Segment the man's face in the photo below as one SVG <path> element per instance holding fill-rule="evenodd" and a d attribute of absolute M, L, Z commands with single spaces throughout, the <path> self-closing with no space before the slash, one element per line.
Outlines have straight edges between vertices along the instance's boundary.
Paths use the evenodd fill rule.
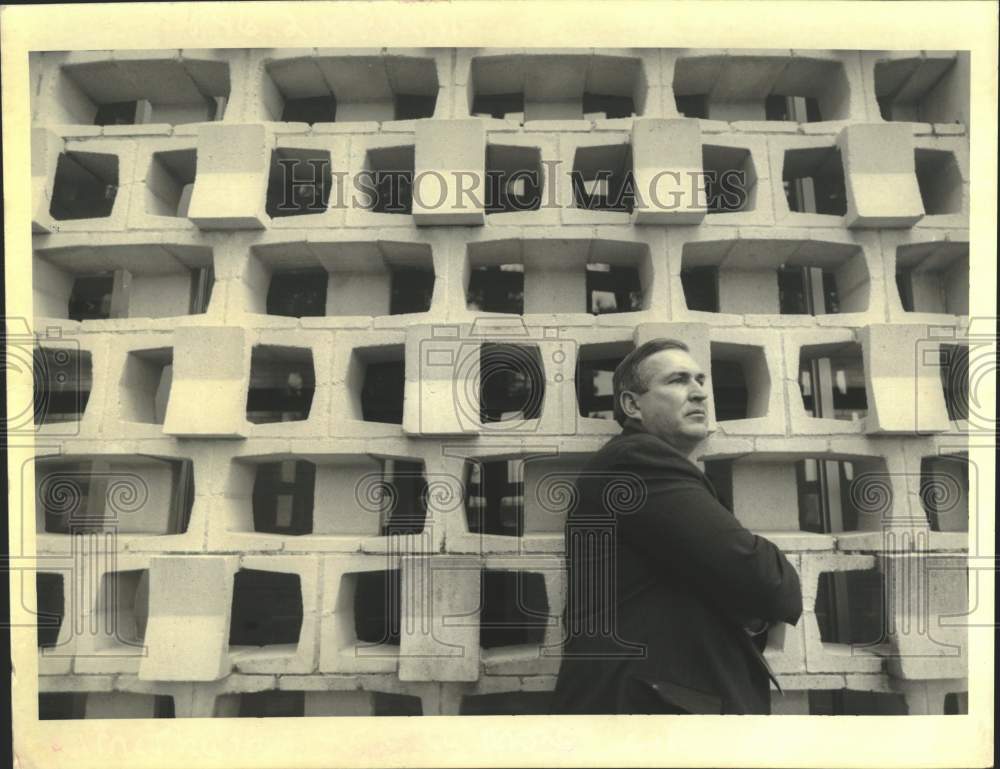
<path fill-rule="evenodd" d="M 647 431 L 659 437 L 686 454 L 709 435 L 704 373 L 688 352 L 677 349 L 668 349 L 654 354 L 642 361 L 639 368 L 640 376 L 647 388 L 644 393 L 632 395 L 636 412 L 634 416 L 640 420 Z"/>

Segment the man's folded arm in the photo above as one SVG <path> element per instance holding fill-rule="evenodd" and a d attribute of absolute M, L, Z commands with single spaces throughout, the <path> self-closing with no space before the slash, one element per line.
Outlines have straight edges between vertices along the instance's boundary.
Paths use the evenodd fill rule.
<path fill-rule="evenodd" d="M 645 502 L 636 512 L 621 511 L 617 516 L 618 530 L 626 543 L 672 574 L 680 574 L 705 592 L 729 615 L 743 623 L 758 619 L 796 624 L 802 611 L 802 597 L 798 574 L 776 545 L 746 529 L 704 486 L 695 468 L 687 468 L 674 459 L 646 464 L 633 459 L 617 466 L 623 471 L 639 475 L 645 483 Z"/>

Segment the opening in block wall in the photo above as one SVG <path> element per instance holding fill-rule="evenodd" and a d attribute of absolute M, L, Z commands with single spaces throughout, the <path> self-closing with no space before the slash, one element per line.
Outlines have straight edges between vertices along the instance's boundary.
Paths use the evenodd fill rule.
<path fill-rule="evenodd" d="M 415 171 L 415 149 L 413 145 L 407 146 L 374 148 L 367 151 L 361 184 L 368 201 L 366 208 L 373 213 L 412 215 L 413 178 Z"/>
<path fill-rule="evenodd" d="M 314 497 L 316 466 L 313 462 L 302 460 L 285 460 L 257 464 L 252 492 L 253 531 L 286 535 L 300 535 L 312 533 L 313 528 Z"/>
<path fill-rule="evenodd" d="M 89 351 L 67 348 L 36 347 L 33 354 L 34 412 L 34 423 L 38 425 L 79 421 L 85 413 L 93 383 L 92 355 Z"/>
<path fill-rule="evenodd" d="M 37 619 L 37 642 L 38 648 L 52 648 L 56 647 L 66 612 L 66 595 L 64 575 L 60 573 L 44 572 L 38 571 L 36 575 Z"/>
<path fill-rule="evenodd" d="M 688 310 L 756 315 L 761 314 L 788 315 L 802 314 L 817 315 L 864 311 L 868 309 L 871 290 L 871 279 L 865 251 L 857 245 L 813 240 L 790 240 L 743 239 L 723 241 L 701 241 L 685 243 L 682 251 L 681 284 Z"/>
<path fill-rule="evenodd" d="M 357 347 L 353 349 L 347 375 L 347 384 L 352 396 L 353 418 L 365 421 L 401 425 L 403 421 L 405 372 L 404 345 L 387 345 L 379 347 Z"/>
<path fill-rule="evenodd" d="M 485 343 L 480 346 L 478 388 L 479 421 L 483 424 L 511 421 L 537 419 L 541 417 L 545 391 L 544 365 L 537 345 L 522 345 L 506 343 Z"/>
<path fill-rule="evenodd" d="M 33 257 L 33 299 L 36 317 L 89 321 L 113 318 L 159 318 L 206 313 L 215 283 L 212 248 L 147 242 L 134 245 L 91 246 L 85 245 L 35 250 Z"/>
<path fill-rule="evenodd" d="M 805 532 L 825 534 L 855 531 L 880 531 L 893 514 L 893 491 L 884 460 L 874 457 L 838 458 L 755 455 L 752 459 L 709 459 L 704 461 L 705 471 L 723 502 L 748 529 L 764 532 Z"/>
<path fill-rule="evenodd" d="M 970 392 L 970 375 L 978 386 L 982 374 L 982 364 L 977 365 L 977 369 L 970 370 L 970 354 L 969 345 L 959 344 L 943 344 L 939 347 L 941 380 L 948 417 L 952 421 L 963 421 L 969 419 Z"/>
<path fill-rule="evenodd" d="M 893 57 L 876 62 L 874 68 L 875 95 L 882 118 L 888 121 L 947 123 L 968 123 L 968 115 L 963 106 L 968 103 L 968 82 L 961 83 L 963 70 L 968 78 L 968 54 L 963 52 L 929 55 L 914 51 L 909 57 L 903 52 L 896 52 Z M 966 91 L 963 99 L 962 89 Z"/>
<path fill-rule="evenodd" d="M 265 205 L 267 215 L 274 218 L 323 213 L 327 211 L 332 184 L 331 156 L 329 151 L 291 148 L 279 148 L 272 150 Z"/>
<path fill-rule="evenodd" d="M 353 594 L 354 633 L 358 642 L 367 645 L 379 645 L 398 646 L 400 642 L 401 622 L 401 578 L 399 569 L 381 571 L 358 572 L 345 575 L 344 579 L 349 582 L 349 592 Z"/>
<path fill-rule="evenodd" d="M 462 698 L 459 715 L 494 716 L 517 715 L 550 715 L 551 708 L 552 693 L 547 691 L 512 691 L 508 692 L 476 695 L 467 695 Z"/>
<path fill-rule="evenodd" d="M 60 66 L 55 92 L 56 100 L 51 108 L 61 114 L 48 116 L 53 122 L 99 125 L 133 125 L 157 123 L 180 124 L 222 120 L 231 88 L 229 62 L 190 58 L 173 51 L 162 58 L 136 59 L 113 59 Z"/>
<path fill-rule="evenodd" d="M 53 219 L 61 221 L 109 217 L 112 213 L 119 189 L 119 160 L 117 155 L 91 152 L 64 152 L 59 157 L 54 178 L 49 212 Z"/>
<path fill-rule="evenodd" d="M 909 709 L 904 695 L 897 693 L 843 689 L 830 691 L 816 690 L 808 692 L 809 715 L 867 715 L 876 716 L 909 715 Z"/>
<path fill-rule="evenodd" d="M 954 153 L 949 151 L 918 148 L 915 152 L 915 171 L 925 214 L 932 215 L 959 213 L 962 209 L 962 178 Z"/>
<path fill-rule="evenodd" d="M 246 411 L 248 421 L 257 424 L 306 420 L 309 415 L 315 390 L 315 375 L 311 349 L 268 345 L 258 345 L 253 348 L 251 359 L 251 369 Z"/>
<path fill-rule="evenodd" d="M 95 620 L 100 628 L 96 640 L 100 649 L 116 649 L 122 647 L 142 647 L 149 615 L 149 573 L 147 569 L 127 571 L 110 572 L 103 575 L 97 600 Z"/>
<path fill-rule="evenodd" d="M 622 360 L 635 348 L 631 342 L 614 342 L 608 343 L 581 345 L 578 352 L 576 372 L 576 389 L 578 412 L 582 417 L 612 420 L 613 416 L 613 373 Z"/>
<path fill-rule="evenodd" d="M 970 286 L 969 273 L 969 243 L 945 241 L 898 246 L 896 250 L 896 284 L 904 311 L 942 313 L 954 315 L 968 315 Z"/>
<path fill-rule="evenodd" d="M 705 144 L 702 150 L 707 214 L 737 213 L 743 211 L 753 211 L 756 207 L 757 187 L 757 175 L 750 151 L 746 149 Z"/>
<path fill-rule="evenodd" d="M 40 692 L 38 698 L 39 720 L 99 719 L 160 718 L 175 718 L 175 705 L 173 695 L 150 695 L 119 691 L 101 692 Z"/>
<path fill-rule="evenodd" d="M 969 517 L 970 464 L 966 453 L 923 457 L 920 466 L 920 501 L 932 531 L 955 532 L 969 531 Z"/>
<path fill-rule="evenodd" d="M 184 533 L 187 529 L 195 497 L 192 460 L 165 459 L 147 456 L 48 457 L 37 460 L 35 469 L 37 532 L 53 534 L 74 534 L 112 531 L 121 534 L 167 535 Z"/>
<path fill-rule="evenodd" d="M 536 147 L 526 147 L 489 144 L 486 150 L 487 195 L 485 207 L 486 214 L 513 213 L 538 210 L 541 204 L 543 173 L 541 163 L 541 150 Z"/>
<path fill-rule="evenodd" d="M 824 572 L 820 574 L 816 605 L 816 615 L 823 643 L 859 646 L 869 646 L 877 644 L 884 639 L 886 631 L 884 576 L 876 569 L 838 572 Z"/>
<path fill-rule="evenodd" d="M 465 469 L 465 496 L 466 522 L 470 533 L 512 536 L 521 536 L 524 531 L 524 459 L 483 459 L 467 461 Z"/>
<path fill-rule="evenodd" d="M 342 455 L 332 461 L 283 459 L 252 463 L 237 470 L 243 479 L 235 482 L 252 486 L 249 508 L 242 503 L 233 525 L 240 531 L 294 536 L 309 535 L 336 536 L 389 536 L 421 533 L 425 528 L 428 508 L 426 471 L 420 460 L 362 455 Z"/>
<path fill-rule="evenodd" d="M 432 117 L 435 111 L 440 84 L 435 60 L 427 57 L 346 55 L 342 56 L 310 56 L 306 55 L 272 60 L 265 64 L 264 81 L 265 106 L 271 120 L 308 123 L 406 120 Z"/>
<path fill-rule="evenodd" d="M 514 314 L 537 313 L 551 314 L 560 312 L 598 314 L 633 312 L 649 309 L 652 268 L 649 248 L 645 243 L 591 239 L 560 241 L 506 239 L 469 244 L 465 271 L 467 308 L 474 311 Z"/>
<path fill-rule="evenodd" d="M 250 252 L 264 274 L 267 288 L 259 308 L 268 314 L 295 317 L 376 316 L 426 312 L 431 308 L 436 280 L 432 253 L 429 244 L 397 241 L 315 242 L 296 241 L 254 246 Z"/>
<path fill-rule="evenodd" d="M 719 342 L 711 342 L 711 382 L 717 422 L 767 416 L 771 382 L 763 347 Z"/>
<path fill-rule="evenodd" d="M 723 56 L 685 56 L 678 59 L 674 67 L 673 90 L 678 112 L 685 117 L 730 121 L 780 121 L 813 122 L 848 119 L 850 110 L 850 89 L 844 66 L 840 61 L 796 56 L 727 55 Z"/>
<path fill-rule="evenodd" d="M 483 649 L 538 644 L 543 642 L 546 627 L 549 623 L 549 602 L 543 573 L 494 570 L 487 569 L 482 572 L 480 616 L 480 645 Z"/>
<path fill-rule="evenodd" d="M 571 177 L 574 207 L 591 211 L 632 212 L 635 201 L 632 152 L 629 144 L 577 148 L 575 153 Z"/>
<path fill-rule="evenodd" d="M 782 178 L 788 208 L 792 212 L 842 216 L 846 214 L 846 193 L 843 166 L 839 149 L 834 147 L 785 150 Z"/>
<path fill-rule="evenodd" d="M 469 76 L 469 110 L 472 115 L 516 120 L 521 123 L 538 120 L 565 120 L 625 118 L 643 114 L 647 88 L 643 63 L 639 58 L 595 55 L 549 54 L 515 54 L 492 56 L 476 56 L 471 60 Z"/>
<path fill-rule="evenodd" d="M 298 644 L 303 620 L 303 605 L 301 579 L 298 574 L 244 568 L 237 572 L 234 577 L 230 622 L 229 647 L 256 647 L 293 646 Z"/>
<path fill-rule="evenodd" d="M 807 345 L 800 348 L 799 381 L 804 410 L 814 417 L 852 421 L 863 419 L 868 414 L 868 405 L 862 349 L 856 342 L 830 345 Z"/>
<path fill-rule="evenodd" d="M 186 217 L 189 206 L 197 169 L 196 150 L 175 150 L 153 153 L 146 177 L 146 212 L 155 215 L 173 217 Z"/>
<path fill-rule="evenodd" d="M 163 425 L 172 382 L 173 362 L 173 348 L 158 348 L 153 349 L 130 351 L 127 356 L 121 383 L 119 402 L 123 420 Z"/>

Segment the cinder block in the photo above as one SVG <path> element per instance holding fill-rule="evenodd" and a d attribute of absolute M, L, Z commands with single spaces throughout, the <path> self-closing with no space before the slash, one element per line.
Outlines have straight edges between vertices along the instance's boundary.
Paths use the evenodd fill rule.
<path fill-rule="evenodd" d="M 847 355 L 853 368 L 857 363 L 857 332 L 844 328 L 807 331 L 798 329 L 785 331 L 781 337 L 784 347 L 784 384 L 792 433 L 798 435 L 861 434 L 869 423 L 864 418 L 852 419 L 837 419 L 833 415 L 818 417 L 805 408 L 803 382 L 812 380 L 803 380 L 800 368 L 803 358 L 822 361 L 838 355 Z M 869 417 L 871 413 L 871 392 L 866 378 L 866 399 Z M 865 367 L 865 375 L 869 374 L 863 352 L 859 363 Z"/>
<path fill-rule="evenodd" d="M 938 354 L 939 346 L 936 340 L 928 339 L 927 326 L 892 324 L 894 325 L 872 324 L 859 330 L 859 337 L 863 347 L 864 364 L 869 396 L 869 413 L 866 419 L 866 433 L 923 433 L 947 431 L 950 425 L 944 398 Z"/>
<path fill-rule="evenodd" d="M 139 678 L 143 680 L 183 681 L 212 681 L 220 679 L 229 672 L 227 649 L 232 588 L 232 576 L 237 561 L 233 558 L 214 556 L 163 556 L 151 558 L 149 572 L 149 597 L 150 613 L 146 631 L 147 656 L 140 663 Z"/>
<path fill-rule="evenodd" d="M 912 133 L 907 124 L 871 124 L 847 126 L 837 140 L 843 156 L 847 202 L 846 222 L 848 227 L 886 228 L 891 227 L 910 227 L 923 217 L 923 207 L 915 173 Z"/>
<path fill-rule="evenodd" d="M 245 409 L 249 380 L 249 346 L 244 329 L 236 327 L 180 327 L 174 331 L 174 366 L 170 397 L 163 425 L 163 433 L 180 437 L 199 437 L 242 438 L 247 435 L 248 426 Z"/>
<path fill-rule="evenodd" d="M 781 382 L 783 366 L 781 339 L 771 335 L 762 335 L 754 329 L 712 327 L 711 355 L 718 361 L 739 364 L 747 392 L 746 417 L 721 421 L 717 424 L 720 432 L 730 435 L 785 435 L 786 418 L 785 393 Z M 720 383 L 712 382 L 713 389 Z"/>
<path fill-rule="evenodd" d="M 149 644 L 148 626 L 143 633 L 143 622 L 149 611 L 148 572 L 148 557 L 109 554 L 80 559 L 72 580 L 66 582 L 67 593 L 76 597 L 67 604 L 81 612 L 79 617 L 67 615 L 63 621 L 74 624 L 75 642 L 73 664 L 73 672 L 78 675 L 121 673 L 136 674 Z M 84 627 L 90 632 L 80 632 Z"/>
<path fill-rule="evenodd" d="M 567 381 L 568 342 L 562 340 L 559 327 L 527 327 L 520 318 L 479 318 L 475 323 L 409 327 L 407 334 L 404 433 L 425 435 L 474 433 L 515 434 L 553 434 L 562 431 L 561 383 Z M 479 385 L 502 372 L 513 372 L 528 378 L 530 384 L 521 406 L 520 416 L 504 414 L 500 421 L 481 421 Z M 483 345 L 503 345 L 493 358 L 482 358 Z M 489 371 L 482 372 L 482 360 L 487 360 Z M 539 415 L 525 417 L 524 409 Z"/>
<path fill-rule="evenodd" d="M 198 170 L 188 210 L 188 218 L 203 230 L 263 229 L 268 218 L 264 212 L 269 169 L 270 138 L 263 125 L 206 124 L 199 126 L 197 144 Z"/>
<path fill-rule="evenodd" d="M 965 556 L 917 552 L 879 555 L 880 567 L 885 575 L 887 591 L 888 636 L 891 647 L 888 663 L 889 672 L 896 677 L 908 679 L 936 679 L 961 678 L 968 674 L 968 575 Z"/>
<path fill-rule="evenodd" d="M 197 230 L 188 216 L 197 168 L 195 140 L 185 137 L 172 137 L 140 142 L 137 155 L 135 181 L 136 193 L 132 197 L 127 226 L 134 230 L 165 229 Z"/>
<path fill-rule="evenodd" d="M 319 671 L 325 673 L 395 673 L 399 667 L 400 647 L 386 642 L 360 642 L 356 630 L 355 599 L 358 575 L 368 572 L 391 572 L 400 568 L 400 557 L 391 555 L 371 556 L 350 555 L 324 558 L 322 567 L 323 581 L 322 613 L 321 617 Z M 386 596 L 386 606 L 393 602 Z M 402 591 L 407 589 L 404 583 Z"/>
<path fill-rule="evenodd" d="M 388 386 L 388 373 L 377 374 L 378 366 L 386 364 L 400 364 L 405 368 L 405 333 L 400 330 L 375 332 L 345 332 L 337 334 L 332 367 L 333 391 L 330 411 L 334 418 L 332 433 L 336 435 L 358 437 L 364 435 L 373 437 L 398 436 L 401 431 L 400 423 L 365 421 L 365 407 L 372 408 L 371 397 L 365 394 L 366 385 L 370 387 L 374 376 L 384 377 L 380 380 Z M 399 370 L 401 390 L 405 391 L 405 372 Z M 397 404 L 405 414 L 407 404 L 404 398 Z M 388 287 L 388 280 L 382 280 Z"/>
<path fill-rule="evenodd" d="M 876 566 L 876 558 L 870 555 L 849 555 L 829 553 L 802 553 L 801 558 L 802 567 L 800 574 L 803 596 L 804 610 L 800 623 L 804 629 L 807 670 L 811 673 L 872 673 L 881 671 L 884 662 L 877 650 L 845 644 L 823 642 L 815 608 L 821 573 L 831 571 L 847 571 L 871 569 Z"/>
<path fill-rule="evenodd" d="M 400 559 L 403 583 L 402 612 L 403 631 L 401 636 L 399 675 L 401 681 L 475 681 L 479 674 L 479 625 L 474 620 L 480 604 L 480 562 L 473 557 L 431 556 L 405 556 Z"/>
<path fill-rule="evenodd" d="M 632 215 L 633 224 L 699 224 L 705 216 L 705 199 L 704 190 L 699 191 L 702 168 L 701 136 L 698 121 L 686 119 L 669 120 L 648 118 L 634 120 L 631 139 L 635 185 L 644 203 L 641 208 L 638 199 Z"/>
<path fill-rule="evenodd" d="M 66 139 L 63 153 L 53 160 L 50 203 L 59 202 L 65 209 L 58 220 L 54 211 L 52 217 L 54 229 L 66 234 L 98 231 L 110 232 L 128 229 L 127 217 L 134 188 L 135 158 L 138 145 L 135 140 L 110 138 L 92 139 Z M 65 165 L 62 174 L 59 167 L 62 161 Z"/>
<path fill-rule="evenodd" d="M 415 169 L 413 193 L 413 217 L 416 225 L 481 225 L 485 223 L 485 215 L 482 205 L 473 204 L 485 200 L 485 163 L 486 137 L 483 122 L 477 119 L 424 121 L 417 122 L 415 140 Z"/>

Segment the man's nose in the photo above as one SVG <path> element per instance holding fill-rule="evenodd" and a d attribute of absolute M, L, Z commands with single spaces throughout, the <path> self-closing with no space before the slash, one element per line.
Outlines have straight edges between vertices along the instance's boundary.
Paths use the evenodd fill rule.
<path fill-rule="evenodd" d="M 697 382 L 696 380 L 692 380 L 688 395 L 689 399 L 697 401 L 703 401 L 707 399 L 707 394 L 702 383 Z"/>

